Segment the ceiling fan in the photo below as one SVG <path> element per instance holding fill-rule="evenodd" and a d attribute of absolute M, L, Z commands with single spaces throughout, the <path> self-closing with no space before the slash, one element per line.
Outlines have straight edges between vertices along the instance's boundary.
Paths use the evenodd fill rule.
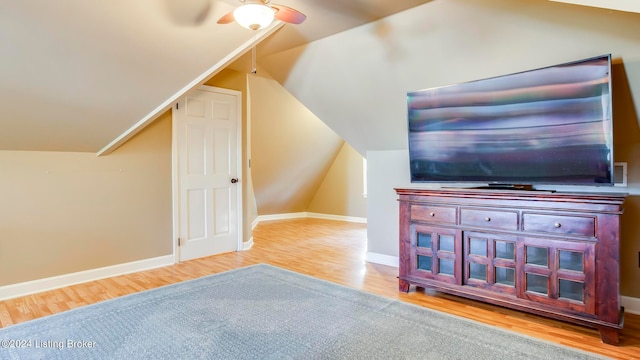
<path fill-rule="evenodd" d="M 293 24 L 300 24 L 307 18 L 304 14 L 297 10 L 283 5 L 271 4 L 269 0 L 238 0 L 243 4 L 233 11 L 221 17 L 217 22 L 219 24 L 227 24 L 234 21 L 244 27 L 253 30 L 259 30 L 271 24 L 274 19 Z"/>

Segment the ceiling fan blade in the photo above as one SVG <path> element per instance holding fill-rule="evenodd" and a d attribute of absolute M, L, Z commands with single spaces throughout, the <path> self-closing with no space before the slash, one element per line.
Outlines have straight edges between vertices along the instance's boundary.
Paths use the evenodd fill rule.
<path fill-rule="evenodd" d="M 232 11 L 221 17 L 217 22 L 219 24 L 226 24 L 230 23 L 234 21 L 233 11 Z"/>
<path fill-rule="evenodd" d="M 275 18 L 281 21 L 294 24 L 299 24 L 306 20 L 306 15 L 292 8 L 282 5 L 276 5 L 278 4 L 271 5 L 271 4 L 267 6 L 269 6 L 275 10 Z"/>

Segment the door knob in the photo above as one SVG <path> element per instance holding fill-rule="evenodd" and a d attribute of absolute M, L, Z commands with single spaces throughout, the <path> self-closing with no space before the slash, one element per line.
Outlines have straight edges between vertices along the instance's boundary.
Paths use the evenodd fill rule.
<path fill-rule="evenodd" d="M 235 184 L 236 183 L 239 181 L 237 178 L 232 178 L 231 181 L 231 183 Z"/>

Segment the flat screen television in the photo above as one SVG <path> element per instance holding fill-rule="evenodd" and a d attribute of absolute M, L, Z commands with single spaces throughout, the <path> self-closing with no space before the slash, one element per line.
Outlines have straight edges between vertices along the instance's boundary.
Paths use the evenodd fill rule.
<path fill-rule="evenodd" d="M 501 76 L 407 93 L 410 172 L 412 182 L 477 183 L 492 185 L 546 184 L 553 185 L 613 185 L 613 144 L 611 78 L 611 54 L 583 60 Z"/>

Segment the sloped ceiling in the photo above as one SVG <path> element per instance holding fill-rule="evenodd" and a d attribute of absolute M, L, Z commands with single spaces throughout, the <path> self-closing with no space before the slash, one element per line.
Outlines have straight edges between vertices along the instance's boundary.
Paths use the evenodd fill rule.
<path fill-rule="evenodd" d="M 24 0 L 20 1 L 3 1 L 0 6 L 0 150 L 23 150 L 107 152 L 120 143 L 167 108 L 173 100 L 193 86 L 203 82 L 227 65 L 247 69 L 247 56 L 233 61 L 260 40 L 261 35 L 234 25 L 216 25 L 216 20 L 239 4 L 239 0 Z M 286 25 L 258 46 L 258 56 L 267 56 L 369 23 L 404 10 L 426 3 L 441 4 L 449 1 L 413 0 L 277 0 L 276 2 L 299 9 L 308 16 L 307 21 L 299 26 Z M 637 8 L 637 0 L 567 0 L 567 2 L 632 11 Z M 434 17 L 428 12 L 418 28 L 427 26 L 426 20 Z M 490 0 L 467 1 L 472 7 Z M 388 29 L 383 26 L 375 29 L 382 37 Z M 387 38 L 386 46 L 393 50 L 393 39 Z M 364 144 L 356 146 L 361 152 Z M 281 24 L 270 30 L 276 31 Z"/>
<path fill-rule="evenodd" d="M 633 0 L 549 0 L 551 1 L 560 2 L 578 5 L 596 7 L 615 10 L 621 11 L 634 12 L 640 12 L 640 2 Z"/>
<path fill-rule="evenodd" d="M 0 150 L 86 151 L 95 152 L 102 150 L 137 124 L 144 124 L 169 106 L 172 99 L 211 76 L 235 60 L 230 54 L 243 55 L 261 34 L 233 25 L 217 25 L 216 20 L 239 4 L 238 0 L 55 0 L 25 0 L 21 1 L 4 1 L 0 6 L 0 109 Z M 320 38 L 422 3 L 429 0 L 412 0 L 390 1 L 376 0 L 342 1 L 284 0 L 275 2 L 299 9 L 308 15 L 308 21 L 296 27 L 288 25 L 276 34 L 264 48 L 266 53 L 274 52 Z"/>
<path fill-rule="evenodd" d="M 0 13 L 0 50 L 2 54 L 0 78 L 0 106 L 3 110 L 0 119 L 0 149 L 68 151 L 97 151 L 124 132 L 255 34 L 237 27 L 219 27 L 211 20 L 198 25 L 191 14 L 175 14 L 169 1 L 147 0 L 128 1 L 29 0 L 2 2 Z M 209 8 L 213 19 L 232 9 L 231 5 L 220 2 Z"/>
<path fill-rule="evenodd" d="M 537 0 L 448 0 L 430 2 L 371 23 L 315 41 L 309 44 L 270 55 L 261 60 L 263 67 L 292 94 L 364 156 L 368 150 L 401 150 L 407 148 L 406 92 L 497 76 L 577 60 L 609 53 L 618 61 L 623 61 L 635 98 L 636 108 L 640 106 L 640 14 Z"/>

